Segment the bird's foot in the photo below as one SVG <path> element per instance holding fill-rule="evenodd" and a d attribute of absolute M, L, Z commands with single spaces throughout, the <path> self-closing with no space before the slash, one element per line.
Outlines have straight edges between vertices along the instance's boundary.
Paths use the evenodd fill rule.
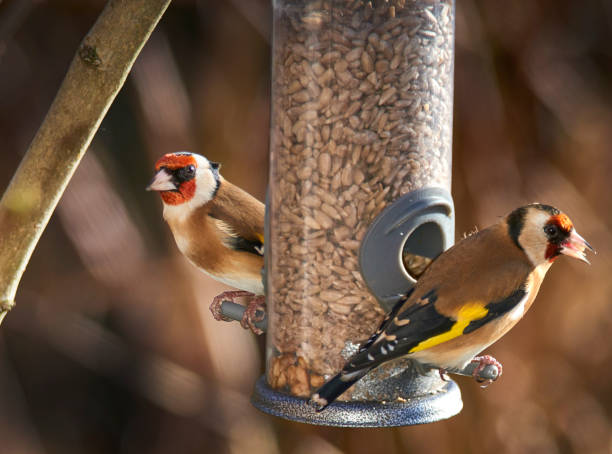
<path fill-rule="evenodd" d="M 482 383 L 481 387 L 485 388 L 493 382 L 493 381 L 498 379 L 502 374 L 503 369 L 502 364 L 493 357 L 489 355 L 485 355 L 479 356 L 471 360 L 471 362 L 478 363 L 477 367 L 473 370 L 472 375 L 478 383 Z M 498 372 L 494 380 L 492 379 L 484 379 L 480 376 L 480 372 L 488 365 L 492 365 L 496 367 Z"/>
<path fill-rule="evenodd" d="M 450 377 L 449 377 L 446 369 L 441 368 L 437 371 L 439 371 L 439 375 L 441 380 L 445 382 L 446 382 L 450 381 Z"/>
<path fill-rule="evenodd" d="M 248 303 L 240 324 L 245 329 L 250 329 L 255 334 L 259 335 L 264 332 L 254 324 L 264 320 L 266 312 L 265 297 L 261 295 L 254 296 Z"/>
<path fill-rule="evenodd" d="M 243 291 L 227 291 L 220 294 L 216 296 L 213 300 L 212 304 L 210 305 L 210 309 L 215 320 L 220 321 L 224 321 L 229 322 L 234 320 L 223 315 L 221 309 L 223 301 L 228 301 L 235 302 L 234 299 L 241 297 L 251 297 L 256 296 L 252 293 L 247 291 Z"/>

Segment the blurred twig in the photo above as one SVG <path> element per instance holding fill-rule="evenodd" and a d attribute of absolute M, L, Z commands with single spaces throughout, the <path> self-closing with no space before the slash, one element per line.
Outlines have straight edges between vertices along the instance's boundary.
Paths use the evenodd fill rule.
<path fill-rule="evenodd" d="M 138 54 L 171 0 L 110 0 L 92 28 L 82 42 L 70 66 L 63 82 L 44 120 L 0 202 L 0 323 L 13 304 L 18 284 L 34 249 L 60 197 L 107 111 L 124 82 Z"/>

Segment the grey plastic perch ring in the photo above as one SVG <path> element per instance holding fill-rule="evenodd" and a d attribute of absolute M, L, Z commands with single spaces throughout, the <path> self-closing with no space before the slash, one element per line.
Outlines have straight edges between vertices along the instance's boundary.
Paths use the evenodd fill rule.
<path fill-rule="evenodd" d="M 452 198 L 446 189 L 433 187 L 420 189 L 407 193 L 387 207 L 373 222 L 362 241 L 359 260 L 362 274 L 366 284 L 384 309 L 388 312 L 401 295 L 407 292 L 416 281 L 405 269 L 402 258 L 404 247 L 412 254 L 433 258 L 454 244 L 454 208 Z"/>

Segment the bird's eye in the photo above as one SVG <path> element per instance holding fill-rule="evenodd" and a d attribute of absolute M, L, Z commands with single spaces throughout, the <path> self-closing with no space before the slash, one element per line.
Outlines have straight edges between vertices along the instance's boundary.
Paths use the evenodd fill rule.
<path fill-rule="evenodd" d="M 549 224 L 544 227 L 544 230 L 548 238 L 553 239 L 554 239 L 558 237 L 560 232 L 558 226 L 554 224 Z"/>
<path fill-rule="evenodd" d="M 190 165 L 180 168 L 176 174 L 177 178 L 182 181 L 187 181 L 193 179 L 195 175 L 196 169 L 194 165 Z"/>

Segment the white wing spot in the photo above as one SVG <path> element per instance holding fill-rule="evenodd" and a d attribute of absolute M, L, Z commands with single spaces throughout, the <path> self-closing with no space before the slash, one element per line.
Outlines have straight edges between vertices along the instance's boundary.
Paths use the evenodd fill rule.
<path fill-rule="evenodd" d="M 511 320 L 518 320 L 524 315 L 525 305 L 530 293 L 529 289 L 525 295 L 520 301 L 508 314 L 508 318 Z"/>

